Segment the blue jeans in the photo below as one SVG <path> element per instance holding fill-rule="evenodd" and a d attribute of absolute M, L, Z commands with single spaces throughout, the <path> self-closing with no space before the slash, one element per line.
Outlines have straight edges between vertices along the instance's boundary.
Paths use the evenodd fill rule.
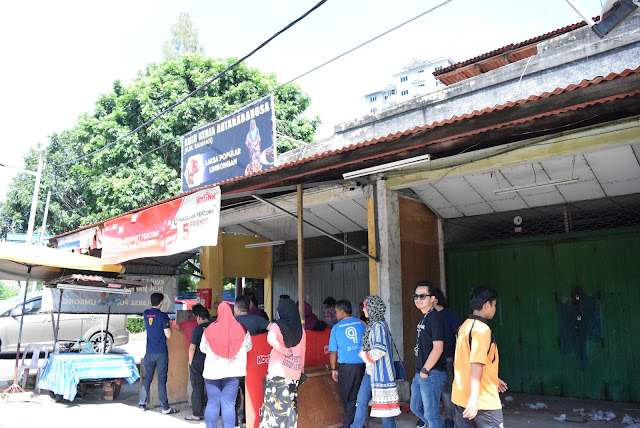
<path fill-rule="evenodd" d="M 439 407 L 441 392 L 447 376 L 447 372 L 431 369 L 427 378 L 421 378 L 419 371 L 415 376 L 411 385 L 411 391 L 410 410 L 431 428 L 443 428 Z"/>
<path fill-rule="evenodd" d="M 238 392 L 239 380 L 236 376 L 222 379 L 205 379 L 205 383 L 208 397 L 208 400 L 205 412 L 205 420 L 207 428 L 216 428 L 218 425 L 218 418 L 222 409 L 222 416 L 223 428 L 233 428 L 235 425 L 235 409 L 236 397 Z"/>
<path fill-rule="evenodd" d="M 168 354 L 145 354 L 144 358 L 145 376 L 139 398 L 139 406 L 145 406 L 150 388 L 156 368 L 158 371 L 158 393 L 163 412 L 170 409 L 168 401 L 166 386 L 168 370 Z"/>
<path fill-rule="evenodd" d="M 349 428 L 362 428 L 366 420 L 368 413 L 368 405 L 372 395 L 371 380 L 369 375 L 365 371 L 365 373 L 358 391 L 356 403 L 356 409 L 354 421 Z M 382 417 L 382 424 L 384 428 L 395 428 L 396 426 L 394 417 Z"/>

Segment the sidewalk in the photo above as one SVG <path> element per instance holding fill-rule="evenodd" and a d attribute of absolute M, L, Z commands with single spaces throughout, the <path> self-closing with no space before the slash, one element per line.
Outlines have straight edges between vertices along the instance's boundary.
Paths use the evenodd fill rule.
<path fill-rule="evenodd" d="M 32 426 L 55 427 L 76 426 L 98 428 L 113 428 L 135 426 L 185 427 L 192 426 L 204 427 L 204 423 L 184 421 L 184 416 L 190 414 L 190 409 L 184 402 L 174 406 L 181 412 L 174 415 L 161 415 L 159 407 L 145 412 L 138 409 L 139 380 L 132 385 L 124 384 L 119 397 L 113 401 L 104 400 L 101 388 L 93 388 L 83 395 L 79 394 L 73 402 L 64 400 L 58 404 L 44 391 L 40 394 L 35 393 L 31 402 L 8 403 L 0 400 L 0 428 L 19 428 Z M 635 418 L 640 418 L 640 403 L 624 403 L 541 396 L 526 394 L 508 393 L 504 396 L 511 396 L 515 400 L 504 403 L 505 427 L 522 427 L 567 428 L 578 424 L 585 427 L 605 428 L 633 427 L 621 422 L 625 414 Z M 594 410 L 609 411 L 615 413 L 616 417 L 613 421 L 595 421 L 572 410 L 582 408 L 587 412 Z M 396 418 L 396 428 L 414 428 L 417 419 L 412 413 L 404 413 Z M 548 408 L 537 410 L 528 409 L 526 403 L 546 403 Z M 380 420 L 374 418 L 369 421 L 369 428 L 382 427 Z M 558 421 L 554 419 L 562 414 L 567 415 L 567 421 Z"/>

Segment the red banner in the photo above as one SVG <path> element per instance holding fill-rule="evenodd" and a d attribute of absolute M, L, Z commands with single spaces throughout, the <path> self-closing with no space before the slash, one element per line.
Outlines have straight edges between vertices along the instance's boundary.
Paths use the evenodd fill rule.
<path fill-rule="evenodd" d="M 220 187 L 203 190 L 169 202 L 126 216 L 105 223 L 102 241 L 102 264 L 113 264 L 139 258 L 169 255 L 207 245 L 213 246 L 217 245 L 220 208 Z"/>

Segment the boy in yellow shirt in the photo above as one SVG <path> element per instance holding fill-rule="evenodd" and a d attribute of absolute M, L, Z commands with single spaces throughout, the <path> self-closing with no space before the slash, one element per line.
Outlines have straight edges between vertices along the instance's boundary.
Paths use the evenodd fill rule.
<path fill-rule="evenodd" d="M 483 428 L 488 427 L 503 428 L 502 408 L 499 393 L 507 391 L 507 384 L 498 378 L 499 355 L 493 334 L 487 322 L 493 318 L 496 311 L 497 291 L 491 288 L 477 287 L 470 292 L 470 304 L 473 312 L 461 326 L 458 331 L 454 363 L 454 370 L 455 378 L 452 388 L 452 401 L 456 406 L 456 428 Z"/>

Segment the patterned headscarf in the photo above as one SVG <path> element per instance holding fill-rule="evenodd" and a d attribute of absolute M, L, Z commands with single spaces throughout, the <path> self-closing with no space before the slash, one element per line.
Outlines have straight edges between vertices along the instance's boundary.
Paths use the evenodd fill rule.
<path fill-rule="evenodd" d="M 386 311 L 386 306 L 383 300 L 377 295 L 367 296 L 364 302 L 369 318 L 368 324 L 362 336 L 362 350 L 366 352 L 371 350 L 371 345 L 369 337 L 373 329 L 373 324 L 379 321 L 384 322 L 384 315 Z"/>

